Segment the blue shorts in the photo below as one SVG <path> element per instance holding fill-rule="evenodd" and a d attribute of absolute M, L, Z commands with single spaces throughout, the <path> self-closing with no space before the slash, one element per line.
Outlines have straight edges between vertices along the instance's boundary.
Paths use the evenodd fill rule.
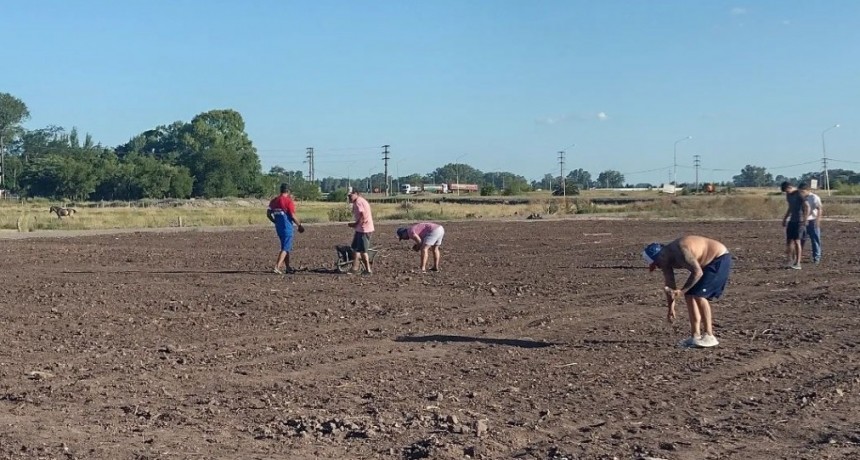
<path fill-rule="evenodd" d="M 292 223 L 287 216 L 281 215 L 275 215 L 275 228 L 280 241 L 282 251 L 290 252 L 292 248 L 293 234 L 293 227 Z"/>
<path fill-rule="evenodd" d="M 725 289 L 731 269 L 732 263 L 731 254 L 727 253 L 715 259 L 703 268 L 703 276 L 692 288 L 687 291 L 686 295 L 705 298 L 709 300 L 720 297 Z"/>

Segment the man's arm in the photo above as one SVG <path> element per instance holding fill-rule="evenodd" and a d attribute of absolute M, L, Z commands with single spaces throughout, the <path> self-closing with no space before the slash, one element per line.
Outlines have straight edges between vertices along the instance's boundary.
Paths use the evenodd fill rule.
<path fill-rule="evenodd" d="M 297 215 L 296 210 L 296 205 L 294 200 L 292 196 L 289 196 L 287 203 L 287 210 L 289 214 L 291 220 L 294 224 L 298 226 L 301 231 L 303 231 L 302 225 L 301 221 Z"/>
<path fill-rule="evenodd" d="M 268 220 L 269 220 L 273 223 L 275 223 L 275 220 L 271 209 L 267 209 L 266 213 Z"/>
<path fill-rule="evenodd" d="M 413 250 L 417 251 L 421 249 L 423 245 L 421 237 L 417 233 L 413 233 L 410 239 L 416 243 L 412 246 Z"/>
<path fill-rule="evenodd" d="M 682 257 L 682 267 L 690 271 L 690 275 L 684 285 L 680 290 L 686 295 L 687 291 L 703 276 L 703 271 L 697 259 L 693 253 L 687 249 L 682 247 L 681 249 Z"/>
<path fill-rule="evenodd" d="M 784 228 L 787 224 L 787 221 L 790 215 L 791 211 L 791 207 L 790 202 L 789 204 L 782 220 L 782 224 Z"/>
<path fill-rule="evenodd" d="M 816 221 L 816 227 L 820 227 L 820 223 L 823 218 L 823 206 L 819 197 L 816 200 L 816 205 L 818 210 L 818 214 L 815 223 Z"/>
<path fill-rule="evenodd" d="M 291 221 L 296 224 L 300 229 L 302 229 L 302 225 L 301 221 L 297 215 L 295 209 L 295 205 L 293 204 L 289 209 Z"/>
<path fill-rule="evenodd" d="M 667 321 L 672 322 L 675 318 L 675 311 L 676 287 L 674 274 L 674 270 L 669 263 L 662 270 L 663 272 L 665 285 L 664 290 L 666 298 L 667 314 Z"/>
<path fill-rule="evenodd" d="M 810 215 L 810 207 L 808 201 L 804 199 L 803 202 L 801 221 L 801 223 L 805 225 Z"/>
<path fill-rule="evenodd" d="M 355 221 L 348 224 L 348 226 L 353 228 L 360 225 L 364 220 L 365 219 L 363 211 L 359 208 L 356 212 L 356 214 Z"/>

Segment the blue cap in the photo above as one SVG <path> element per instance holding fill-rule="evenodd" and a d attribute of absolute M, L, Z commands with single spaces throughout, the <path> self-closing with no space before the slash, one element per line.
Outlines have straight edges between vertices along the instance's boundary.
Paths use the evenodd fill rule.
<path fill-rule="evenodd" d="M 663 247 L 660 243 L 651 243 L 643 249 L 642 255 L 646 262 L 650 264 L 654 264 L 660 252 L 662 251 Z"/>

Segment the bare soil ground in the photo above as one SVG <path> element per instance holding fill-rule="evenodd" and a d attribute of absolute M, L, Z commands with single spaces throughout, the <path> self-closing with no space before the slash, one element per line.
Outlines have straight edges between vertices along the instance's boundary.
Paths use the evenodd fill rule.
<path fill-rule="evenodd" d="M 271 459 L 627 459 L 649 457 L 668 459 L 793 459 L 858 458 L 860 447 L 860 238 L 856 223 L 831 223 L 825 227 L 825 263 L 795 271 L 782 269 L 782 228 L 775 222 L 665 223 L 627 221 L 526 221 L 501 223 L 467 222 L 446 224 L 444 272 L 424 275 L 416 273 L 417 255 L 395 240 L 393 225 L 379 225 L 375 243 L 381 250 L 373 277 L 331 274 L 336 245 L 352 237 L 346 226 L 314 226 L 298 237 L 293 263 L 304 270 L 288 276 L 272 275 L 277 240 L 270 229 L 141 233 L 0 241 L 2 350 L 0 360 L 0 457 L 14 459 L 185 459 L 214 458 Z M 675 347 L 688 333 L 685 309 L 679 304 L 679 322 L 666 324 L 659 273 L 649 273 L 639 255 L 643 243 L 669 240 L 687 232 L 724 240 L 737 260 L 725 298 L 714 303 L 719 347 L 703 351 Z"/>

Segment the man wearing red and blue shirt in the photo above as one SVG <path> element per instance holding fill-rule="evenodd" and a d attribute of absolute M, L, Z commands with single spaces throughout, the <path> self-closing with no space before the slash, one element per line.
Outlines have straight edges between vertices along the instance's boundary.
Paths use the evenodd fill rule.
<path fill-rule="evenodd" d="M 280 189 L 280 195 L 272 199 L 269 204 L 267 211 L 267 217 L 271 222 L 275 224 L 275 228 L 280 241 L 280 249 L 276 265 L 274 272 L 279 274 L 288 273 L 293 273 L 294 271 L 290 264 L 290 253 L 292 248 L 293 232 L 293 224 L 296 224 L 300 233 L 304 232 L 304 228 L 296 214 L 295 204 L 291 197 L 289 188 L 287 184 L 281 184 Z"/>

